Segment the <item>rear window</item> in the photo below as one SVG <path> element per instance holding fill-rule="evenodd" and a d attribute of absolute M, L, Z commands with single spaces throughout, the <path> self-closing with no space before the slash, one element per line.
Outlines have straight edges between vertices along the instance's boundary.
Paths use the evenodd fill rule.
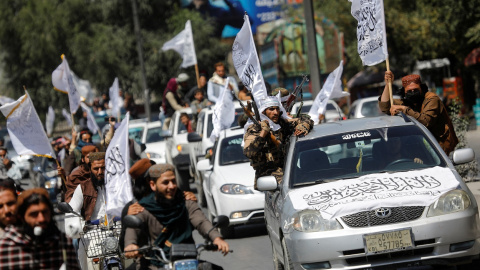
<path fill-rule="evenodd" d="M 379 116 L 384 114 L 380 111 L 380 109 L 378 103 L 378 101 L 374 100 L 376 101 L 372 101 L 366 102 L 364 103 L 361 109 L 361 114 L 366 117 L 374 117 Z"/>

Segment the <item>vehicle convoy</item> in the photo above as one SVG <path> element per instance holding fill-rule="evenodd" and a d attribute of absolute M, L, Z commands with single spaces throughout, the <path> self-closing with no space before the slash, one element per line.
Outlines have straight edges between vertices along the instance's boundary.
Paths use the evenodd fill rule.
<path fill-rule="evenodd" d="M 196 245 L 194 244 L 172 244 L 168 258 L 167 257 L 163 249 L 158 246 L 143 246 L 136 250 L 130 250 L 133 251 L 138 251 L 147 260 L 160 262 L 164 266 L 160 269 L 177 270 L 186 270 L 209 269 L 222 269 L 218 265 L 213 268 L 211 263 L 199 259 L 201 252 L 205 250 L 210 251 L 214 251 L 219 248 L 209 240 L 205 239 L 205 243 Z M 142 228 L 144 225 L 140 218 L 133 215 L 128 215 L 123 218 L 126 227 L 132 228 Z M 228 226 L 230 220 L 225 216 L 219 216 L 213 220 L 212 224 L 213 226 L 207 234 L 207 235 L 214 229 Z M 229 252 L 233 252 L 231 249 Z"/>
<path fill-rule="evenodd" d="M 328 100 L 326 107 L 325 116 L 326 121 L 329 122 L 344 120 L 346 119 L 346 116 L 338 105 L 334 100 Z M 302 113 L 306 114 L 307 113 L 309 112 L 312 106 L 314 101 L 312 100 L 305 100 L 307 101 L 303 101 L 302 109 Z M 297 102 L 292 108 L 292 114 L 296 114 L 301 104 L 301 103 Z"/>
<path fill-rule="evenodd" d="M 243 154 L 243 149 L 241 145 L 243 140 L 243 128 L 238 127 L 222 131 L 218 140 L 214 147 L 212 155 L 210 159 L 205 159 L 198 162 L 197 170 L 201 172 L 203 180 L 203 190 L 206 198 L 208 215 L 212 221 L 213 217 L 224 215 L 229 217 L 231 226 L 221 229 L 222 236 L 228 238 L 234 235 L 235 225 L 251 223 L 264 223 L 264 197 L 263 193 L 253 189 L 255 173 L 253 169 L 250 165 L 249 159 Z"/>
<path fill-rule="evenodd" d="M 474 160 L 473 149 L 458 149 L 451 153 L 452 160 L 445 154 L 431 133 L 413 118 L 403 115 L 356 119 L 318 125 L 305 137 L 291 136 L 285 166 L 283 182 L 279 186 L 272 175 L 258 178 L 258 189 L 265 191 L 265 216 L 268 234 L 271 239 L 275 269 L 375 269 L 379 267 L 401 267 L 430 265 L 443 267 L 447 264 L 460 264 L 469 263 L 480 255 L 480 228 L 478 206 L 474 196 L 453 166 Z"/>

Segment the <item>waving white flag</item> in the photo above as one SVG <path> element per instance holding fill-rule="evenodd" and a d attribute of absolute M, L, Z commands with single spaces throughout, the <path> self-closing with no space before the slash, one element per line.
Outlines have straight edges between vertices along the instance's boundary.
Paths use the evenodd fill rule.
<path fill-rule="evenodd" d="M 73 115 L 77 111 L 81 101 L 79 92 L 78 92 L 76 87 L 74 83 L 73 76 L 68 64 L 66 57 L 62 54 L 62 63 L 53 71 L 52 76 L 52 83 L 56 90 L 66 93 L 68 93 L 69 99 L 70 111 Z"/>
<path fill-rule="evenodd" d="M 129 114 L 128 111 L 124 119 L 116 130 L 114 135 L 107 149 L 105 159 L 105 168 L 106 206 L 106 211 L 109 216 L 121 216 L 121 211 L 126 204 L 133 199 L 132 189 L 129 172 L 130 167 L 129 164 L 128 128 L 129 122 Z"/>
<path fill-rule="evenodd" d="M 351 13 L 358 22 L 357 30 L 358 52 L 364 65 L 372 66 L 385 61 L 388 57 L 387 42 L 386 38 L 384 8 L 383 0 L 371 0 L 367 1 L 361 0 L 349 0 L 352 4 L 351 9 Z"/>
<path fill-rule="evenodd" d="M 14 102 L 6 104 L 0 107 L 0 110 L 7 119 L 7 128 L 14 148 L 18 155 L 41 155 L 55 158 L 55 154 L 47 137 L 41 122 L 27 91 L 26 90 L 24 95 Z"/>
<path fill-rule="evenodd" d="M 120 104 L 119 95 L 119 85 L 118 78 L 115 78 L 113 83 L 109 90 L 110 101 L 112 102 L 111 115 L 111 116 L 116 117 L 118 117 L 120 113 L 120 108 L 122 105 Z"/>
<path fill-rule="evenodd" d="M 319 94 L 316 97 L 308 114 L 317 125 L 318 123 L 319 114 L 325 114 L 326 108 L 327 103 L 329 99 L 335 98 L 339 98 L 350 95 L 348 92 L 344 92 L 341 86 L 341 77 L 343 70 L 343 61 L 340 61 L 339 66 L 331 73 L 329 75 Z"/>
<path fill-rule="evenodd" d="M 181 67 L 184 68 L 197 64 L 197 60 L 195 50 L 191 25 L 190 20 L 188 20 L 185 25 L 185 29 L 183 30 L 172 39 L 167 42 L 162 46 L 162 50 L 165 51 L 172 49 L 179 53 L 183 59 Z"/>
<path fill-rule="evenodd" d="M 219 135 L 221 131 L 225 129 L 230 128 L 235 119 L 235 108 L 233 102 L 233 97 L 230 90 L 228 88 L 230 78 L 226 78 L 225 85 L 220 95 L 218 101 L 215 105 L 212 121 L 213 125 L 213 130 L 210 137 L 210 141 L 214 142 Z"/>
<path fill-rule="evenodd" d="M 247 89 L 251 91 L 255 101 L 259 102 L 260 100 L 264 99 L 267 95 L 266 89 L 261 70 L 257 53 L 254 42 L 248 15 L 244 15 L 244 23 L 241 29 L 236 36 L 232 49 L 232 57 L 235 68 L 238 75 Z"/>
<path fill-rule="evenodd" d="M 68 126 L 72 126 L 73 122 L 72 124 L 71 113 L 70 115 L 64 107 L 62 110 L 62 114 L 67 122 Z"/>
<path fill-rule="evenodd" d="M 3 105 L 8 103 L 15 102 L 15 100 L 9 97 L 3 96 L 0 95 L 0 105 Z"/>
<path fill-rule="evenodd" d="M 82 102 L 81 105 L 83 111 L 87 113 L 87 126 L 90 131 L 94 134 L 96 134 L 100 129 L 96 122 L 94 117 L 89 106 Z"/>
<path fill-rule="evenodd" d="M 48 111 L 46 117 L 46 127 L 47 135 L 50 136 L 52 135 L 54 122 L 55 120 L 55 113 L 53 108 L 51 107 L 53 106 L 49 106 Z"/>

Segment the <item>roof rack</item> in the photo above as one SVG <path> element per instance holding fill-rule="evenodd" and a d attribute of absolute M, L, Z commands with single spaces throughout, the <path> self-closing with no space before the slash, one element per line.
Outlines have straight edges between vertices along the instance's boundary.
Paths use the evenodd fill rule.
<path fill-rule="evenodd" d="M 400 113 L 402 117 L 406 123 L 411 122 L 411 120 L 402 112 L 400 112 Z"/>

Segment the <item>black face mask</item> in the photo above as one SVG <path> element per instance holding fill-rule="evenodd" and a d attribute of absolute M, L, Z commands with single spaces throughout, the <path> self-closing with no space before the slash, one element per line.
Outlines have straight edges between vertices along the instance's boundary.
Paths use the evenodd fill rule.
<path fill-rule="evenodd" d="M 405 99 L 406 99 L 411 102 L 415 103 L 419 103 L 423 101 L 424 95 L 422 94 L 420 89 L 416 89 L 416 90 L 409 91 L 405 93 Z"/>

